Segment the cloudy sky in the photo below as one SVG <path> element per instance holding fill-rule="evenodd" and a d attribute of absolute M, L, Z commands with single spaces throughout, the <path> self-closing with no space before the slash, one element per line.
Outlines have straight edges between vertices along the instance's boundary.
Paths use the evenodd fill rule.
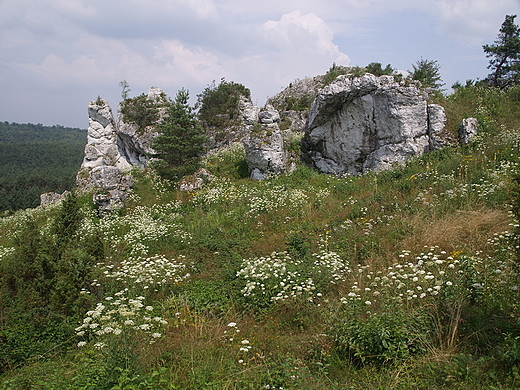
<path fill-rule="evenodd" d="M 87 104 L 99 96 L 108 100 L 114 110 L 121 99 L 120 81 L 125 80 L 130 84 L 130 96 L 136 96 L 156 85 L 173 98 L 180 87 L 188 89 L 193 100 L 211 82 L 223 78 L 243 84 L 251 90 L 253 102 L 262 106 L 268 96 L 273 96 L 294 80 L 325 73 L 332 64 L 364 66 L 372 62 L 390 64 L 396 69 L 409 70 L 420 59 L 437 60 L 441 66 L 441 76 L 448 89 L 454 82 L 486 77 L 488 62 L 481 45 L 493 43 L 506 14 L 520 14 L 520 0 L 199 0 L 0 0 L 0 121 L 54 124 L 84 128 L 88 127 Z"/>

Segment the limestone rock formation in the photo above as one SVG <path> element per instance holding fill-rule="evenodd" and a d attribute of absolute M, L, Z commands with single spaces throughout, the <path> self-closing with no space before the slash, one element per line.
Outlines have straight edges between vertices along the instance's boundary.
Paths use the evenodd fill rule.
<path fill-rule="evenodd" d="M 118 108 L 117 125 L 117 139 L 119 152 L 124 157 L 117 166 L 122 169 L 130 168 L 134 166 L 143 168 L 146 167 L 151 155 L 153 155 L 154 151 L 151 145 L 157 134 L 154 126 L 148 126 L 141 130 L 137 124 L 126 122 L 122 111 L 122 105 L 124 102 L 119 104 Z M 167 97 L 164 91 L 156 87 L 151 87 L 148 92 L 147 97 L 154 104 L 158 107 L 158 122 L 166 112 L 165 103 L 167 103 Z"/>
<path fill-rule="evenodd" d="M 258 114 L 258 122 L 247 127 L 246 135 L 242 141 L 244 145 L 247 165 L 251 173 L 251 178 L 255 180 L 263 180 L 270 174 L 279 174 L 284 172 L 286 168 L 287 156 L 284 146 L 284 139 L 281 131 L 278 125 L 280 118 L 279 113 L 270 105 L 266 105 L 265 109 Z"/>
<path fill-rule="evenodd" d="M 142 129 L 136 124 L 126 122 L 120 105 L 117 123 L 113 117 L 112 110 L 107 101 L 99 98 L 95 101 L 90 102 L 88 106 L 89 124 L 84 159 L 76 179 L 76 184 L 80 190 L 94 190 L 94 203 L 102 210 L 108 212 L 122 205 L 128 191 L 133 185 L 131 178 L 124 173 L 134 167 L 145 168 L 153 152 L 151 145 L 157 134 L 153 125 Z M 165 103 L 167 98 L 164 92 L 158 88 L 151 87 L 146 97 L 158 107 L 159 121 L 165 110 Z"/>
<path fill-rule="evenodd" d="M 102 214 L 106 214 L 124 206 L 124 201 L 128 195 L 128 190 L 133 187 L 133 180 L 131 176 L 125 174 L 118 168 L 114 166 L 100 166 L 93 169 L 90 173 L 90 178 L 92 182 L 92 186 L 97 190 L 93 196 L 94 205 L 98 207 Z"/>
<path fill-rule="evenodd" d="M 108 165 L 116 165 L 121 158 L 117 144 L 117 136 L 115 123 L 110 105 L 104 100 L 99 97 L 96 101 L 92 101 L 88 105 L 89 125 L 87 133 L 87 141 L 84 158 L 81 168 L 89 170 L 99 166 Z"/>
<path fill-rule="evenodd" d="M 435 104 L 431 104 L 427 106 L 428 129 L 428 133 L 430 138 L 430 150 L 435 150 L 447 146 L 447 142 L 442 136 L 443 131 L 446 125 L 447 119 L 444 108 L 442 106 Z"/>
<path fill-rule="evenodd" d="M 325 173 L 357 175 L 370 171 L 380 171 L 391 168 L 395 164 L 402 164 L 411 157 L 440 146 L 440 135 L 445 118 L 441 112 L 443 108 L 439 106 L 428 109 L 427 96 L 414 85 L 406 86 L 395 82 L 393 76 L 384 76 L 376 77 L 370 73 L 360 77 L 341 76 L 319 93 L 311 108 L 305 130 L 305 136 L 302 141 L 316 167 Z M 429 121 L 428 111 L 435 113 Z"/>
<path fill-rule="evenodd" d="M 40 205 L 44 206 L 45 205 L 53 204 L 62 201 L 69 193 L 69 191 L 65 191 L 61 194 L 54 192 L 50 192 L 44 193 L 40 195 Z"/>
<path fill-rule="evenodd" d="M 313 77 L 307 77 L 301 80 L 297 80 L 291 83 L 279 93 L 267 100 L 267 103 L 279 112 L 282 131 L 287 129 L 289 133 L 300 133 L 304 131 L 305 125 L 310 107 L 315 98 L 324 86 L 324 76 L 317 76 Z"/>
<path fill-rule="evenodd" d="M 478 131 L 479 124 L 477 118 L 465 118 L 461 123 L 459 129 L 459 138 L 461 145 L 465 145 L 471 143 L 475 136 L 477 135 Z"/>

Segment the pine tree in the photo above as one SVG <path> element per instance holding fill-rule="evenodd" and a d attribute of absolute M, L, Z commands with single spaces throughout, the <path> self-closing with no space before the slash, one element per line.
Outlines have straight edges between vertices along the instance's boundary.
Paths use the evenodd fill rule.
<path fill-rule="evenodd" d="M 172 180 L 178 180 L 183 176 L 195 172 L 198 167 L 200 157 L 204 149 L 203 144 L 205 141 L 204 131 L 196 117 L 192 107 L 188 105 L 189 92 L 182 88 L 177 94 L 175 99 L 169 107 L 164 117 L 157 127 L 159 135 L 153 142 L 152 147 L 156 152 L 154 156 L 161 161 L 155 166 L 159 174 L 163 177 Z"/>
<path fill-rule="evenodd" d="M 413 67 L 413 73 L 411 71 L 412 79 L 420 81 L 424 87 L 432 88 L 432 89 L 440 91 L 440 88 L 444 85 L 440 76 L 440 66 L 437 60 L 426 60 L 421 58 L 421 59 L 411 66 Z"/>
<path fill-rule="evenodd" d="M 493 87 L 506 88 L 520 82 L 520 28 L 513 22 L 517 15 L 506 15 L 505 20 L 500 29 L 498 36 L 493 45 L 483 45 L 483 49 L 486 54 L 486 57 L 491 59 L 487 69 L 490 69 L 494 71 L 486 78 Z"/>

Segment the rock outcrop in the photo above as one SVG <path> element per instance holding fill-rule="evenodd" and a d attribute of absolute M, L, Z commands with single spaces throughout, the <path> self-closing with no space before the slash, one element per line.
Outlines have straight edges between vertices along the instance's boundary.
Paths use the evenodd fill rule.
<path fill-rule="evenodd" d="M 118 166 L 120 169 L 127 169 L 135 166 L 143 168 L 147 166 L 150 156 L 155 153 L 151 145 L 158 133 L 155 130 L 155 126 L 151 125 L 141 129 L 137 124 L 127 122 L 122 112 L 124 101 L 118 105 L 117 127 L 117 139 L 119 152 L 123 158 Z M 162 118 L 166 110 L 165 105 L 167 102 L 167 97 L 164 91 L 156 87 L 152 87 L 148 90 L 147 99 L 157 107 L 158 111 L 158 121 Z"/>
<path fill-rule="evenodd" d="M 477 118 L 465 118 L 461 123 L 459 129 L 459 140 L 461 145 L 466 145 L 472 142 L 472 141 L 477 134 L 479 125 Z"/>
<path fill-rule="evenodd" d="M 128 123 L 122 114 L 122 107 L 120 103 L 117 123 L 114 119 L 111 107 L 106 100 L 99 98 L 95 101 L 90 102 L 88 106 L 89 124 L 87 132 L 87 143 L 83 162 L 76 178 L 76 184 L 80 190 L 94 190 L 94 202 L 102 212 L 109 212 L 122 205 L 133 183 L 127 172 L 134 167 L 146 167 L 153 152 L 151 145 L 157 134 L 153 125 L 148 126 L 143 129 L 134 123 Z M 158 106 L 158 121 L 164 113 L 164 108 L 159 107 L 168 99 L 165 94 L 160 88 L 151 87 L 148 93 L 147 98 Z"/>
<path fill-rule="evenodd" d="M 111 107 L 108 102 L 100 98 L 88 104 L 89 125 L 87 132 L 87 143 L 85 149 L 84 159 L 80 169 L 85 170 L 90 170 L 96 167 L 108 165 L 114 166 L 120 163 L 121 157 L 118 148 L 116 127 Z"/>
<path fill-rule="evenodd" d="M 44 193 L 40 195 L 40 205 L 44 206 L 45 205 L 53 204 L 61 201 L 70 193 L 69 191 L 65 191 L 61 194 L 54 192 L 50 192 Z"/>
<path fill-rule="evenodd" d="M 287 156 L 284 147 L 284 141 L 282 133 L 278 125 L 280 118 L 279 113 L 272 106 L 267 105 L 265 110 L 258 113 L 258 122 L 248 126 L 246 134 L 242 141 L 244 145 L 247 165 L 251 173 L 251 178 L 255 180 L 263 180 L 270 174 L 279 174 L 285 172 L 287 161 Z"/>
<path fill-rule="evenodd" d="M 319 93 L 311 108 L 305 130 L 305 136 L 302 143 L 316 167 L 325 173 L 340 175 L 346 174 L 353 175 L 363 174 L 368 171 L 380 171 L 388 169 L 397 164 L 402 164 L 411 157 L 442 146 L 440 135 L 445 121 L 441 105 L 428 108 L 426 95 L 413 85 L 407 86 L 395 82 L 392 76 L 376 76 L 369 74 L 360 77 L 341 76 Z"/>
<path fill-rule="evenodd" d="M 108 214 L 115 210 L 123 207 L 129 191 L 133 186 L 133 180 L 131 176 L 123 173 L 120 169 L 114 166 L 100 166 L 93 169 L 90 173 L 90 179 L 92 183 L 92 187 L 96 190 L 93 197 L 94 205 L 100 210 L 100 214 Z"/>

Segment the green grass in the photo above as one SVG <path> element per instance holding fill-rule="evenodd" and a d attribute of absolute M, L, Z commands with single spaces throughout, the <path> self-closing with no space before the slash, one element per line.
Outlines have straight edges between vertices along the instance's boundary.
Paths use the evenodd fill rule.
<path fill-rule="evenodd" d="M 406 166 L 378 174 L 340 178 L 323 175 L 301 165 L 292 173 L 257 182 L 250 181 L 244 171 L 244 154 L 238 144 L 205 159 L 204 165 L 215 177 L 194 193 L 179 193 L 151 171 L 135 174 L 136 186 L 124 213 L 101 219 L 89 208 L 90 194 L 78 198 L 82 225 L 72 240 L 74 251 L 53 247 L 57 238 L 50 227 L 60 214 L 60 206 L 21 211 L 0 220 L 0 345 L 17 341 L 24 349 L 1 349 L 1 389 L 407 389 L 513 389 L 519 387 L 520 340 L 517 249 L 518 236 L 516 216 L 518 188 L 515 179 L 520 159 L 516 91 L 502 92 L 471 87 L 443 100 L 451 129 L 463 117 L 477 115 L 484 129 L 474 144 L 464 147 L 454 146 L 412 159 Z M 45 310 L 38 318 L 18 315 L 25 289 L 38 298 Z M 82 302 L 70 306 L 68 317 L 57 321 L 55 298 L 63 290 L 74 296 L 74 287 Z M 80 275 L 92 274 L 86 285 L 76 275 L 74 255 L 81 259 L 98 259 Z M 29 220 L 33 220 L 43 239 L 27 242 L 18 238 Z M 20 248 L 31 244 L 42 268 L 28 270 L 27 253 Z M 45 273 L 45 258 L 57 265 L 54 276 Z M 46 280 L 46 291 L 38 290 L 31 280 Z"/>

